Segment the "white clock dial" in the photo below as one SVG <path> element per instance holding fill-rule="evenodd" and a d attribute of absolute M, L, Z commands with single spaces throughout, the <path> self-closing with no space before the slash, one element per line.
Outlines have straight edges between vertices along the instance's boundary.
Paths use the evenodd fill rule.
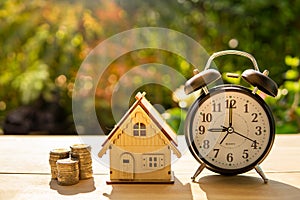
<path fill-rule="evenodd" d="M 204 162 L 215 171 L 222 173 L 234 173 L 238 171 L 246 171 L 253 167 L 262 161 L 270 149 L 273 141 L 274 130 L 272 120 L 269 110 L 264 106 L 263 101 L 256 95 L 251 94 L 251 92 L 241 87 L 225 87 L 225 89 L 214 90 L 205 97 L 196 102 L 189 114 L 190 124 L 188 128 L 188 133 L 187 137 L 194 155 Z"/>

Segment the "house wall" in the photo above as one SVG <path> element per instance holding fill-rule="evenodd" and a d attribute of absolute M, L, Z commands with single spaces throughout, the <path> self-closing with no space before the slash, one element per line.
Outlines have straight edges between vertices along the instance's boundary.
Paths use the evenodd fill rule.
<path fill-rule="evenodd" d="M 110 150 L 110 176 L 111 180 L 127 179 L 142 180 L 149 180 L 153 179 L 166 180 L 170 180 L 171 174 L 171 151 L 169 146 L 170 142 L 148 115 L 140 106 L 137 106 L 133 112 L 128 117 L 116 131 L 111 139 Z M 134 132 L 134 125 L 141 122 L 145 127 L 145 134 L 135 135 Z"/>
<path fill-rule="evenodd" d="M 161 147 L 155 151 L 151 151 L 136 153 L 122 149 L 118 146 L 115 145 L 111 145 L 110 154 L 110 180 L 116 180 L 123 179 L 123 177 L 131 177 L 127 175 L 124 176 L 124 173 L 133 173 L 133 180 L 149 180 L 153 179 L 162 180 L 170 180 L 171 174 L 171 159 L 170 150 L 167 146 Z M 122 167 L 123 163 L 122 156 L 125 154 L 130 154 L 133 159 L 133 172 L 130 168 L 128 171 Z M 157 158 L 157 162 L 153 162 L 154 158 Z M 152 157 L 152 162 L 148 160 Z M 156 163 L 156 166 L 153 165 Z"/>

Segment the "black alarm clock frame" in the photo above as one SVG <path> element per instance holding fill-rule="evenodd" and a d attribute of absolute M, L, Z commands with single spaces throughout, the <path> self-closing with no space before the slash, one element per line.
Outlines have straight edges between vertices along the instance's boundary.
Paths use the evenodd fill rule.
<path fill-rule="evenodd" d="M 203 91 L 198 98 L 189 109 L 185 124 L 185 136 L 187 144 L 191 153 L 200 164 L 192 179 L 194 181 L 204 168 L 225 175 L 234 175 L 246 172 L 254 168 L 267 184 L 268 180 L 259 165 L 267 156 L 272 147 L 275 135 L 275 122 L 271 110 L 265 102 L 257 93 L 258 89 L 262 91 L 266 94 L 275 97 L 277 94 L 278 88 L 275 82 L 268 77 L 268 71 L 260 72 L 256 60 L 252 55 L 242 51 L 229 50 L 214 53 L 208 60 L 203 71 L 194 70 L 194 76 L 185 83 L 185 93 L 189 94 L 200 89 Z M 210 89 L 206 86 L 222 77 L 218 70 L 210 68 L 213 59 L 224 55 L 237 55 L 247 57 L 252 61 L 254 68 L 245 70 L 242 74 L 242 78 L 255 88 L 251 90 L 239 85 L 229 84 L 219 85 Z M 238 78 L 239 74 L 227 73 L 228 77 Z"/>

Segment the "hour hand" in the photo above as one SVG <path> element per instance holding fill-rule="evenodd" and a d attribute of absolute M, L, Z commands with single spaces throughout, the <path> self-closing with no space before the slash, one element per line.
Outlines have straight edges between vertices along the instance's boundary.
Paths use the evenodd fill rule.
<path fill-rule="evenodd" d="M 208 131 L 213 132 L 226 132 L 227 130 L 227 128 L 225 127 L 221 127 L 223 128 L 212 128 L 208 129 Z"/>

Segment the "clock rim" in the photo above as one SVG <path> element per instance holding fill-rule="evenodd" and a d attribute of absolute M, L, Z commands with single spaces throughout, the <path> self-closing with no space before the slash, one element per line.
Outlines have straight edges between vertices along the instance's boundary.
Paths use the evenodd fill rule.
<path fill-rule="evenodd" d="M 251 90 L 245 87 L 238 85 L 227 84 L 225 85 L 221 85 L 214 87 L 210 89 L 208 94 L 202 93 L 191 106 L 188 111 L 185 124 L 185 137 L 189 150 L 193 156 L 200 164 L 205 163 L 206 167 L 212 171 L 224 175 L 235 175 L 247 172 L 254 168 L 256 166 L 263 162 L 263 161 L 268 155 L 273 145 L 275 137 L 275 123 L 273 115 L 270 108 L 262 98 L 257 94 L 253 94 Z M 193 141 L 191 141 L 192 133 L 191 119 L 193 119 L 199 106 L 200 105 L 213 95 L 221 93 L 226 91 L 233 91 L 242 93 L 248 95 L 259 103 L 265 112 L 267 116 L 269 122 L 270 128 L 270 136 L 266 147 L 263 152 L 261 156 L 249 165 L 241 168 L 233 169 L 225 169 L 214 165 L 205 159 L 201 155 L 197 149 Z"/>

